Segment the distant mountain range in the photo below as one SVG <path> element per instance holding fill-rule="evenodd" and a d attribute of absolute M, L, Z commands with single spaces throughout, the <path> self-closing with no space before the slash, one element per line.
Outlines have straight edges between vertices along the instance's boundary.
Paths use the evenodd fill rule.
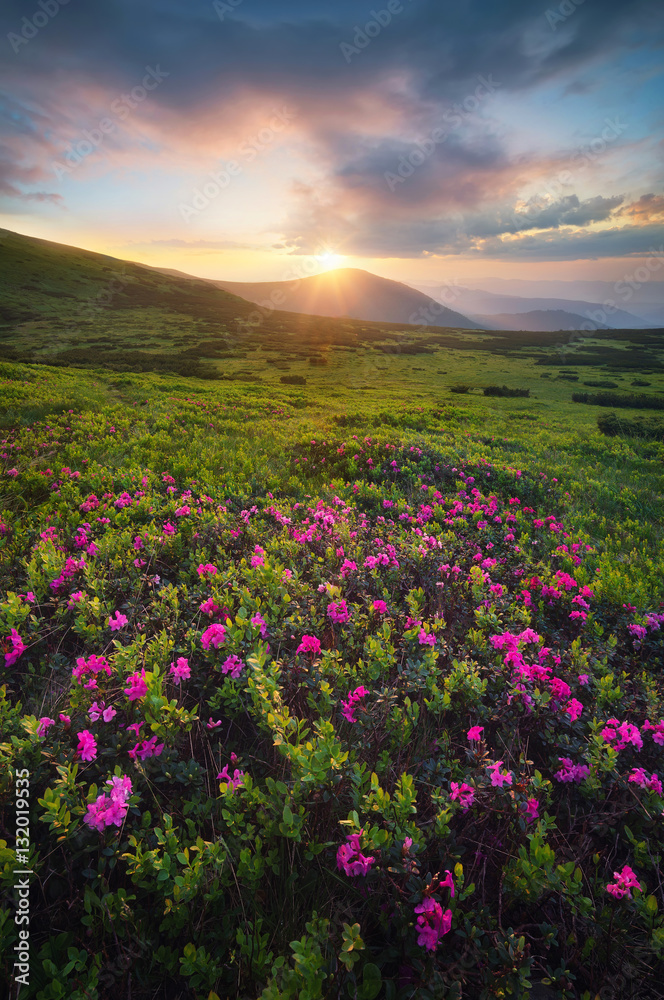
<path fill-rule="evenodd" d="M 523 329 L 523 317 L 515 327 L 513 316 L 552 313 L 548 318 L 544 315 L 531 319 L 545 325 L 524 327 L 531 330 L 586 329 L 593 323 L 597 329 L 639 329 L 660 328 L 664 323 L 664 282 L 651 282 L 635 289 L 626 282 L 566 282 L 487 279 L 481 284 L 493 287 L 471 288 L 452 284 L 443 290 L 439 285 L 417 284 L 418 289 L 447 303 L 452 302 L 472 319 L 490 329 Z M 577 298 L 579 294 L 598 297 Z M 629 311 L 620 306 L 629 304 Z"/>

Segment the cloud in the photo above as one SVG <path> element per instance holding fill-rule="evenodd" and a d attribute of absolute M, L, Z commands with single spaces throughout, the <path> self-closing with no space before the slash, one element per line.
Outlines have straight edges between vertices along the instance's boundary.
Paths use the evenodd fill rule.
<path fill-rule="evenodd" d="M 649 221 L 664 216 L 664 196 L 651 193 L 642 196 L 636 201 L 626 206 L 623 210 L 623 214 L 630 216 L 637 220 Z"/>

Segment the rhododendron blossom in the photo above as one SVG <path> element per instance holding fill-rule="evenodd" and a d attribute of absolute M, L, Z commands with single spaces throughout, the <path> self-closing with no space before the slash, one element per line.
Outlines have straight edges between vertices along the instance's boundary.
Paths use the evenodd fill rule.
<path fill-rule="evenodd" d="M 205 650 L 209 650 L 211 646 L 216 649 L 226 640 L 226 630 L 223 625 L 216 623 L 209 626 L 201 635 L 201 644 Z"/>
<path fill-rule="evenodd" d="M 136 672 L 128 678 L 129 686 L 123 689 L 129 701 L 133 701 L 141 698 L 148 694 L 148 690 L 147 683 L 145 679 L 145 667 L 140 673 Z"/>
<path fill-rule="evenodd" d="M 224 674 L 230 673 L 230 676 L 235 679 L 239 677 L 245 665 L 237 655 L 233 654 L 227 658 L 222 665 L 221 669 Z"/>
<path fill-rule="evenodd" d="M 92 734 L 87 729 L 77 734 L 79 741 L 77 751 L 83 760 L 90 761 L 95 759 L 97 755 L 97 743 Z"/>
<path fill-rule="evenodd" d="M 45 735 L 48 729 L 51 726 L 55 724 L 55 720 L 45 716 L 38 719 L 37 735 L 41 736 Z"/>
<path fill-rule="evenodd" d="M 641 788 L 656 792 L 660 797 L 662 794 L 662 783 L 655 772 L 649 777 L 644 768 L 634 768 L 629 776 L 628 781 L 636 784 Z"/>
<path fill-rule="evenodd" d="M 440 903 L 430 897 L 414 908 L 414 912 L 418 914 L 416 924 L 418 935 L 417 945 L 425 948 L 429 951 L 435 950 L 440 938 L 450 931 L 452 920 L 452 911 L 448 908 L 444 914 Z"/>
<path fill-rule="evenodd" d="M 5 652 L 5 666 L 8 667 L 12 666 L 19 658 L 25 650 L 27 648 L 17 630 L 12 627 L 11 630 L 11 634 L 8 640 L 12 644 L 12 648 L 10 652 Z"/>
<path fill-rule="evenodd" d="M 95 801 L 88 805 L 88 809 L 84 817 L 84 822 L 91 828 L 102 832 L 105 827 L 112 824 L 121 827 L 128 809 L 128 800 L 132 793 L 132 783 L 128 776 L 124 775 L 120 777 L 114 776 L 107 782 L 107 793 L 99 795 Z"/>
<path fill-rule="evenodd" d="M 506 771 L 499 771 L 503 764 L 503 760 L 500 760 L 491 765 L 489 765 L 487 769 L 491 772 L 491 784 L 496 787 L 502 787 L 505 785 L 512 786 L 513 778 L 512 772 Z"/>
<path fill-rule="evenodd" d="M 450 785 L 451 790 L 450 797 L 453 801 L 459 801 L 462 806 L 463 812 L 466 812 L 474 802 L 475 792 L 471 786 L 464 782 L 460 784 L 456 782 L 451 782 Z"/>
<path fill-rule="evenodd" d="M 376 863 L 376 859 L 371 856 L 364 856 L 361 851 L 360 844 L 360 838 L 363 832 L 361 829 L 358 834 L 351 834 L 347 836 L 347 843 L 340 846 L 337 852 L 337 866 L 339 870 L 343 870 L 347 876 L 352 876 L 359 875 L 366 876 L 369 871 L 371 865 Z"/>
<path fill-rule="evenodd" d="M 357 703 L 370 692 L 363 686 L 358 686 L 353 692 L 349 693 L 348 699 L 342 703 L 342 714 L 349 722 L 354 723 L 357 721 L 355 715 Z"/>
<path fill-rule="evenodd" d="M 340 601 L 331 603 L 328 607 L 327 612 L 328 616 L 337 624 L 346 622 L 350 619 L 350 614 L 346 605 L 346 601 L 342 599 Z"/>
<path fill-rule="evenodd" d="M 313 655 L 318 655 L 321 651 L 321 641 L 317 637 L 309 635 L 304 635 L 295 653 L 309 653 Z"/>
<path fill-rule="evenodd" d="M 179 657 L 176 662 L 171 662 L 169 671 L 175 682 L 179 684 L 183 680 L 189 679 L 191 672 L 187 659 L 183 657 Z"/>
<path fill-rule="evenodd" d="M 482 734 L 484 730 L 484 727 L 477 725 L 469 729 L 467 733 L 467 739 L 470 741 L 480 741 L 482 738 Z"/>
<path fill-rule="evenodd" d="M 128 624 L 128 620 L 126 616 L 122 614 L 118 611 L 116 611 L 114 619 L 111 615 L 108 620 L 108 624 L 112 632 L 120 629 Z"/>
<path fill-rule="evenodd" d="M 575 764 L 568 758 L 558 758 L 563 767 L 553 775 L 557 781 L 564 783 L 574 782 L 578 784 L 590 774 L 590 766 L 583 764 Z"/>
<path fill-rule="evenodd" d="M 625 865 L 620 872 L 613 871 L 615 883 L 607 884 L 606 891 L 618 899 L 631 895 L 630 889 L 635 888 L 642 889 L 641 885 L 638 880 L 635 873 L 630 866 Z"/>

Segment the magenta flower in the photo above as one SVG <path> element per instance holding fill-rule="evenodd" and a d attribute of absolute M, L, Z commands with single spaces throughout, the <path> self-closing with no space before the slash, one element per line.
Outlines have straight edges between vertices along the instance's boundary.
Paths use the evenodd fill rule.
<path fill-rule="evenodd" d="M 537 799 L 533 797 L 527 799 L 526 805 L 524 810 L 528 822 L 530 823 L 539 817 L 539 804 Z"/>
<path fill-rule="evenodd" d="M 575 764 L 568 758 L 558 758 L 563 766 L 554 776 L 559 782 L 566 783 L 574 782 L 578 784 L 590 775 L 590 766 L 583 764 Z"/>
<path fill-rule="evenodd" d="M 337 853 L 337 866 L 339 870 L 343 870 L 347 876 L 351 876 L 360 875 L 365 876 L 369 873 L 370 866 L 376 862 L 376 858 L 364 856 L 361 852 L 360 839 L 363 831 L 360 830 L 359 834 L 353 834 L 346 836 L 347 843 L 339 847 Z"/>
<path fill-rule="evenodd" d="M 212 597 L 210 597 L 199 605 L 199 609 L 205 613 L 211 615 L 218 612 L 222 610 L 220 606 L 217 605 Z"/>
<path fill-rule="evenodd" d="M 345 600 L 339 600 L 341 601 L 331 603 L 328 607 L 327 613 L 334 623 L 343 623 L 349 621 L 350 615 Z"/>
<path fill-rule="evenodd" d="M 109 616 L 108 623 L 111 631 L 117 631 L 128 624 L 128 620 L 126 616 L 122 614 L 118 611 L 116 611 L 115 618 Z"/>
<path fill-rule="evenodd" d="M 221 669 L 224 674 L 230 673 L 231 677 L 235 679 L 239 677 L 245 665 L 237 655 L 233 654 L 227 658 L 222 665 Z"/>
<path fill-rule="evenodd" d="M 372 610 L 378 613 L 383 614 L 387 613 L 387 605 L 385 601 L 381 600 L 375 600 L 372 605 Z"/>
<path fill-rule="evenodd" d="M 468 741 L 478 741 L 482 739 L 482 732 L 484 731 L 484 727 L 478 725 L 473 727 L 468 730 L 467 737 Z"/>
<path fill-rule="evenodd" d="M 136 672 L 128 678 L 129 686 L 124 688 L 124 692 L 127 696 L 129 701 L 137 700 L 147 695 L 148 691 L 147 683 L 145 680 L 145 669 L 143 668 L 140 674 Z"/>
<path fill-rule="evenodd" d="M 246 773 L 238 769 L 235 769 L 232 777 L 230 776 L 228 766 L 227 764 L 217 776 L 217 781 L 226 782 L 228 786 L 227 790 L 234 791 L 244 783 L 243 780 Z"/>
<path fill-rule="evenodd" d="M 197 571 L 200 577 L 208 576 L 212 576 L 217 575 L 218 571 L 217 567 L 212 564 L 199 564 Z"/>
<path fill-rule="evenodd" d="M 179 657 L 177 660 L 177 664 L 173 661 L 170 666 L 170 672 L 173 676 L 175 683 L 179 684 L 183 680 L 189 679 L 191 672 L 187 659 L 183 657 Z"/>
<path fill-rule="evenodd" d="M 251 558 L 250 562 L 252 567 L 256 567 L 263 566 L 265 562 L 265 550 L 258 545 L 256 545 L 254 549 L 254 554 Z"/>
<path fill-rule="evenodd" d="M 88 761 L 94 760 L 97 755 L 97 744 L 92 734 L 87 729 L 77 734 L 79 742 L 77 749 L 82 759 Z"/>
<path fill-rule="evenodd" d="M 499 772 L 503 762 L 502 760 L 496 762 L 493 764 L 488 766 L 488 769 L 491 773 L 491 784 L 495 787 L 511 786 L 513 779 L 512 773 L 507 771 Z"/>
<path fill-rule="evenodd" d="M 55 720 L 45 716 L 39 719 L 37 730 L 37 735 L 41 736 L 45 735 L 48 729 L 51 725 L 55 724 Z"/>
<path fill-rule="evenodd" d="M 424 947 L 431 952 L 435 949 L 441 937 L 450 931 L 452 920 L 452 912 L 450 908 L 443 913 L 441 905 L 435 900 L 430 897 L 414 908 L 414 912 L 419 915 L 417 919 L 418 945 Z"/>
<path fill-rule="evenodd" d="M 655 772 L 649 777 L 644 768 L 634 768 L 629 776 L 628 781 L 636 784 L 640 787 L 644 789 L 656 792 L 660 797 L 662 794 L 662 783 Z"/>
<path fill-rule="evenodd" d="M 128 809 L 128 800 L 132 793 L 132 784 L 129 776 L 123 775 L 122 778 L 114 776 L 106 783 L 110 787 L 107 794 L 101 793 L 93 803 L 89 804 L 87 812 L 83 821 L 92 829 L 97 829 L 100 833 L 107 826 L 113 824 L 119 827 L 122 825 Z"/>
<path fill-rule="evenodd" d="M 436 644 L 436 638 L 432 633 L 428 633 L 423 629 L 419 633 L 418 639 L 420 645 L 428 645 L 432 647 Z"/>
<path fill-rule="evenodd" d="M 664 745 L 664 720 L 662 720 L 658 723 L 653 725 L 647 718 L 642 727 L 642 731 L 652 731 L 652 738 L 659 746 Z"/>
<path fill-rule="evenodd" d="M 566 703 L 565 710 L 569 715 L 572 722 L 576 721 L 581 716 L 583 709 L 582 703 L 576 699 L 572 698 Z"/>
<path fill-rule="evenodd" d="M 216 649 L 226 640 L 226 629 L 220 624 L 216 623 L 209 626 L 202 634 L 201 639 L 201 643 L 204 649 L 209 650 L 210 646 Z"/>
<path fill-rule="evenodd" d="M 5 666 L 10 667 L 15 663 L 25 650 L 27 648 L 17 630 L 12 627 L 9 639 L 13 647 L 10 652 L 5 652 Z"/>
<path fill-rule="evenodd" d="M 451 800 L 460 802 L 463 812 L 467 811 L 473 803 L 475 796 L 475 791 L 471 786 L 464 782 L 460 784 L 456 782 L 451 782 L 450 785 L 451 790 L 450 795 Z"/>
<path fill-rule="evenodd" d="M 266 623 L 263 617 L 260 613 L 256 613 L 251 619 L 251 624 L 257 627 L 259 627 L 260 631 L 261 637 L 265 638 L 267 635 L 266 627 Z"/>
<path fill-rule="evenodd" d="M 370 692 L 364 686 L 360 686 L 350 693 L 346 702 L 342 702 L 342 714 L 349 722 L 354 723 L 357 721 L 354 714 L 357 709 L 355 704 L 358 702 Z"/>
<path fill-rule="evenodd" d="M 143 761 L 151 757 L 160 755 L 164 749 L 164 743 L 157 745 L 157 735 L 137 743 L 128 753 L 130 757 L 135 760 L 137 756 Z"/>
<path fill-rule="evenodd" d="M 317 637 L 309 635 L 303 635 L 301 642 L 296 651 L 296 653 L 310 653 L 315 656 L 321 652 L 321 641 Z"/>
<path fill-rule="evenodd" d="M 631 895 L 630 888 L 642 888 L 634 872 L 629 865 L 625 865 L 620 872 L 614 872 L 613 874 L 616 881 L 607 885 L 605 890 L 618 899 Z"/>

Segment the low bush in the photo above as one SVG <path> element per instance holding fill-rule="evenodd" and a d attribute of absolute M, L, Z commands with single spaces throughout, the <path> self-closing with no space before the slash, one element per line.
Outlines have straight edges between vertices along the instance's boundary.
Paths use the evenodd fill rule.
<path fill-rule="evenodd" d="M 510 388 L 506 386 L 491 385 L 484 388 L 483 395 L 489 397 L 525 398 L 530 397 L 530 389 Z"/>

